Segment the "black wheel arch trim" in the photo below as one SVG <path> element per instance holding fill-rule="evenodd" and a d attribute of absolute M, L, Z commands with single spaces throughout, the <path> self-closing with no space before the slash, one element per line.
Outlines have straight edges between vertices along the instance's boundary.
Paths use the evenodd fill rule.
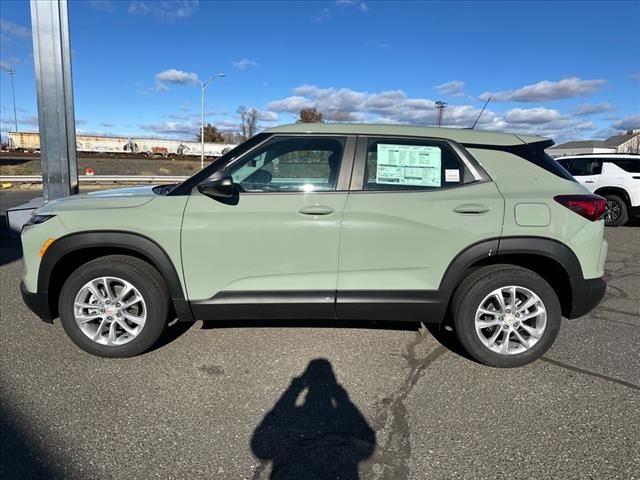
<path fill-rule="evenodd" d="M 481 241 L 463 249 L 450 263 L 444 274 L 438 290 L 445 296 L 450 296 L 457 287 L 467 273 L 469 268 L 481 261 L 502 256 L 515 254 L 530 255 L 539 255 L 555 261 L 566 271 L 569 279 L 583 279 L 583 273 L 578 259 L 570 247 L 557 240 L 544 237 L 528 236 L 510 236 L 506 237 L 498 237 Z"/>
<path fill-rule="evenodd" d="M 94 230 L 90 231 L 76 232 L 56 239 L 47 250 L 41 261 L 38 274 L 38 292 L 48 292 L 52 274 L 56 266 L 63 258 L 72 253 L 93 248 L 114 248 L 132 251 L 149 260 L 154 267 L 159 271 L 166 283 L 173 301 L 177 316 L 180 320 L 193 321 L 193 316 L 187 300 L 176 268 L 164 248 L 147 236 L 137 233 L 109 230 Z"/>

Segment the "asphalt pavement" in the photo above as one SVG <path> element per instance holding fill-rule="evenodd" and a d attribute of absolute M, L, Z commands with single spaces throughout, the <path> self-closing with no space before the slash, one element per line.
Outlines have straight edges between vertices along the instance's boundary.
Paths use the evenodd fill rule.
<path fill-rule="evenodd" d="M 364 323 L 341 326 L 336 322 L 174 324 L 154 350 L 137 358 L 112 360 L 96 358 L 82 352 L 68 340 L 58 322 L 51 326 L 38 320 L 22 303 L 17 289 L 22 268 L 19 247 L 3 237 L 0 246 L 0 478 L 141 479 L 291 479 L 494 479 L 499 478 L 640 479 L 640 224 L 606 231 L 610 246 L 607 274 L 609 285 L 604 302 L 586 318 L 564 322 L 556 345 L 539 361 L 524 368 L 504 370 L 482 366 L 464 356 L 450 333 L 424 330 L 411 323 Z M 17 200 L 20 190 L 0 191 L 2 208 Z"/>

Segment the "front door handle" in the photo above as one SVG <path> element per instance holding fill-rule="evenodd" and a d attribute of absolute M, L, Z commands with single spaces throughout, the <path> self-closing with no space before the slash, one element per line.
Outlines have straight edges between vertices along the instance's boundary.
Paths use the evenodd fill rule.
<path fill-rule="evenodd" d="M 587 183 L 592 184 L 596 182 L 592 180 L 585 180 L 586 181 L 583 183 Z"/>
<path fill-rule="evenodd" d="M 309 206 L 305 206 L 298 210 L 299 213 L 306 215 L 316 215 L 314 216 L 323 215 L 328 215 L 332 214 L 335 210 L 329 206 L 321 205 L 311 205 Z"/>
<path fill-rule="evenodd" d="M 469 204 L 463 204 L 458 206 L 454 208 L 454 212 L 462 214 L 481 214 L 486 213 L 491 209 L 485 205 L 479 204 L 471 203 Z"/>

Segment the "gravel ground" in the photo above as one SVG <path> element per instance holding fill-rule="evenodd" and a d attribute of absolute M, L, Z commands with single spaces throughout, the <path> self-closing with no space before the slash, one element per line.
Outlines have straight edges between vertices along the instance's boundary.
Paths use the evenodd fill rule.
<path fill-rule="evenodd" d="M 87 168 L 92 168 L 95 175 L 154 175 L 189 176 L 200 170 L 200 157 L 185 159 L 171 159 L 138 157 L 140 158 L 110 157 L 99 158 L 95 157 L 78 157 L 78 174 L 84 174 Z M 0 175 L 41 175 L 41 162 L 39 157 L 29 156 L 10 156 L 5 154 L 0 157 Z M 206 159 L 205 164 L 209 163 L 211 159 Z"/>
<path fill-rule="evenodd" d="M 0 478 L 181 479 L 185 478 L 238 479 L 294 478 L 391 479 L 513 478 L 618 479 L 640 478 L 640 367 L 640 226 L 607 229 L 610 251 L 607 272 L 609 287 L 604 303 L 584 319 L 565 321 L 555 347 L 540 361 L 521 369 L 501 370 L 484 367 L 464 357 L 451 335 L 419 329 L 413 324 L 357 324 L 335 328 L 335 322 L 242 323 L 174 325 L 158 347 L 146 355 L 126 360 L 106 360 L 88 356 L 69 342 L 59 324 L 42 324 L 21 302 L 18 291 L 21 263 L 19 249 L 3 237 L 0 248 Z M 3 209 L 16 198 L 2 191 Z"/>

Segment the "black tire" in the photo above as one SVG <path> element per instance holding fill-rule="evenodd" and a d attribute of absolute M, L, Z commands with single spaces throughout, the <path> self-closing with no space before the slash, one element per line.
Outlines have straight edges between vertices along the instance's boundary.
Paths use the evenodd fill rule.
<path fill-rule="evenodd" d="M 109 255 L 91 261 L 81 266 L 69 276 L 62 289 L 59 299 L 60 320 L 66 333 L 75 344 L 90 354 L 102 357 L 120 358 L 136 356 L 148 350 L 159 338 L 166 327 L 170 308 L 170 296 L 164 280 L 158 271 L 147 263 L 137 258 L 123 255 Z M 90 339 L 80 328 L 76 323 L 74 313 L 74 303 L 77 294 L 87 282 L 102 276 L 116 277 L 125 280 L 134 286 L 143 298 L 146 305 L 146 319 L 140 333 L 126 344 L 112 346 L 99 344 Z"/>
<path fill-rule="evenodd" d="M 613 227 L 621 226 L 627 223 L 629 218 L 628 213 L 628 209 L 625 201 L 620 197 L 616 195 L 606 195 L 604 197 L 607 201 L 608 205 L 608 209 L 611 204 L 616 208 L 619 213 L 614 218 L 610 217 L 607 213 L 605 216 L 605 225 Z"/>
<path fill-rule="evenodd" d="M 557 295 L 551 286 L 541 277 L 533 271 L 513 265 L 492 265 L 475 270 L 463 280 L 457 289 L 452 301 L 452 309 L 457 337 L 467 352 L 476 360 L 487 365 L 503 368 L 510 368 L 522 366 L 530 363 L 541 357 L 553 344 L 559 332 L 562 317 L 560 304 Z M 537 295 L 543 303 L 547 314 L 546 327 L 540 338 L 531 348 L 520 353 L 510 354 L 496 353 L 483 344 L 476 332 L 475 325 L 475 314 L 484 298 L 497 288 L 514 285 L 526 288 Z"/>

